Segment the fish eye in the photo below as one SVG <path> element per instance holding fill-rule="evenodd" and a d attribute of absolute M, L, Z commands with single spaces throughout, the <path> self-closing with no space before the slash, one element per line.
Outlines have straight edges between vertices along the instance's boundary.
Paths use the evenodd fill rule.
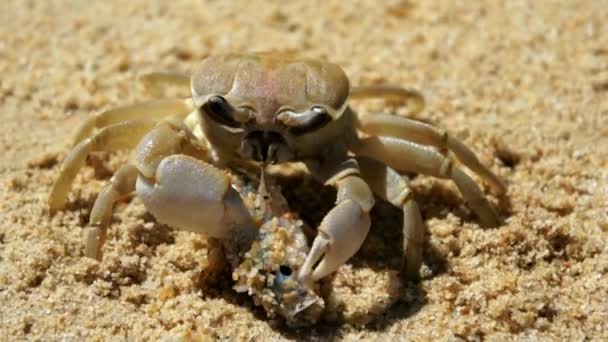
<path fill-rule="evenodd" d="M 282 265 L 279 267 L 279 271 L 282 275 L 286 276 L 290 276 L 291 275 L 293 271 L 292 271 L 291 267 L 290 267 L 286 265 Z"/>
<path fill-rule="evenodd" d="M 210 118 L 220 124 L 231 127 L 240 127 L 240 123 L 233 117 L 234 109 L 222 96 L 215 95 L 210 97 L 206 103 L 202 107 L 203 111 L 208 114 Z"/>

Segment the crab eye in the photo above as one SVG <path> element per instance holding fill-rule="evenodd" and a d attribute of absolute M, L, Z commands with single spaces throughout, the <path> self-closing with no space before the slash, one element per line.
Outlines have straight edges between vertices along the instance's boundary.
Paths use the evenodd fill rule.
<path fill-rule="evenodd" d="M 315 131 L 332 121 L 331 117 L 325 108 L 318 106 L 316 106 L 303 113 L 296 115 L 299 117 L 295 120 L 297 124 L 290 127 L 290 132 L 295 135 L 299 135 Z"/>
<path fill-rule="evenodd" d="M 213 120 L 223 125 L 231 127 L 240 127 L 240 123 L 236 121 L 233 115 L 234 111 L 232 107 L 223 97 L 219 96 L 211 96 L 208 100 L 203 106 L 204 112 L 208 114 Z"/>

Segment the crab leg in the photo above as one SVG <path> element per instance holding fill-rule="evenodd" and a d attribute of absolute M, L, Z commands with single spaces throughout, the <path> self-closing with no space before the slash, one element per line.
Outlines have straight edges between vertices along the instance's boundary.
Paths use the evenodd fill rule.
<path fill-rule="evenodd" d="M 413 193 L 407 180 L 397 172 L 383 163 L 373 159 L 365 157 L 357 157 L 362 176 L 370 186 L 373 191 L 376 195 L 392 204 L 396 207 L 401 208 L 403 212 L 403 245 L 404 257 L 403 264 L 404 274 L 408 279 L 417 280 L 419 276 L 419 269 L 422 262 L 422 254 L 425 230 L 419 208 L 413 197 Z"/>
<path fill-rule="evenodd" d="M 229 176 L 223 171 L 201 160 L 209 159 L 208 152 L 203 146 L 199 145 L 182 122 L 164 122 L 142 139 L 136 151 L 135 162 L 140 174 L 137 179 L 136 190 L 146 207 L 158 221 L 174 228 L 200 233 L 217 238 L 222 238 L 233 229 L 254 229 L 255 226 L 238 192 L 232 188 Z"/>
<path fill-rule="evenodd" d="M 380 85 L 376 85 L 372 86 L 356 86 L 351 89 L 350 94 L 351 99 L 368 98 L 381 97 L 386 99 L 399 100 L 404 100 L 408 102 L 408 107 L 411 103 L 409 110 L 410 114 L 415 114 L 423 110 L 425 106 L 425 101 L 423 95 L 416 90 L 403 88 L 398 86 Z"/>
<path fill-rule="evenodd" d="M 175 99 L 169 99 L 165 100 L 157 100 L 149 101 L 117 108 L 98 113 L 89 117 L 80 125 L 73 141 L 74 146 L 91 135 L 97 129 L 125 121 L 140 119 L 147 119 L 159 121 L 172 115 L 183 118 L 194 109 L 190 100 Z"/>
<path fill-rule="evenodd" d="M 84 140 L 74 147 L 67 156 L 64 162 L 58 178 L 52 187 L 48 202 L 50 212 L 52 213 L 63 208 L 65 204 L 74 179 L 78 172 L 82 167 L 89 153 L 97 151 L 111 151 L 121 149 L 129 149 L 135 147 L 139 140 L 149 131 L 153 128 L 156 123 L 151 120 L 132 120 L 108 126 L 100 130 L 91 137 Z"/>
<path fill-rule="evenodd" d="M 506 191 L 506 187 L 492 171 L 482 164 L 471 150 L 459 140 L 451 136 L 444 130 L 422 122 L 394 115 L 380 114 L 370 115 L 358 117 L 358 124 L 360 129 L 367 133 L 375 135 L 383 135 L 395 137 L 414 142 L 414 143 L 433 146 L 443 151 L 448 150 L 452 151 L 460 161 L 472 171 L 480 176 L 493 187 L 498 194 L 504 194 Z"/>
<path fill-rule="evenodd" d="M 369 231 L 370 225 L 370 219 L 369 212 L 374 204 L 374 197 L 369 187 L 360 176 L 357 164 L 353 158 L 337 165 L 317 165 L 307 164 L 314 175 L 337 188 L 337 195 L 336 206 L 325 216 L 320 225 L 318 234 L 314 241 L 306 260 L 299 272 L 298 277 L 303 283 L 310 284 L 335 271 L 354 255 L 364 241 Z M 321 260 L 313 271 L 313 266 L 321 259 Z"/>
<path fill-rule="evenodd" d="M 104 188 L 96 200 L 90 218 L 86 244 L 86 256 L 99 259 L 110 221 L 113 203 L 122 196 L 136 191 L 148 209 L 158 221 L 174 228 L 202 233 L 217 238 L 223 238 L 232 228 L 245 229 L 253 229 L 254 225 L 238 193 L 231 186 L 228 174 L 200 160 L 208 158 L 207 150 L 198 144 L 185 125 L 179 121 L 163 121 L 143 137 L 136 148 L 133 164 L 122 166 Z"/>
<path fill-rule="evenodd" d="M 155 96 L 162 96 L 165 92 L 166 88 L 171 86 L 178 87 L 188 90 L 190 86 L 190 77 L 179 73 L 163 72 L 152 72 L 140 76 L 140 80 L 143 84 L 147 91 L 151 94 Z"/>
<path fill-rule="evenodd" d="M 115 202 L 121 198 L 135 191 L 135 185 L 138 173 L 136 167 L 130 164 L 121 167 L 113 176 L 108 184 L 101 191 L 96 200 L 90 215 L 86 236 L 85 255 L 91 258 L 101 259 L 101 248 L 105 242 L 107 234 L 107 229 L 111 220 L 112 209 Z"/>
<path fill-rule="evenodd" d="M 407 171 L 430 175 L 435 177 L 452 179 L 468 204 L 475 212 L 484 226 L 495 227 L 499 223 L 497 214 L 484 197 L 480 188 L 469 176 L 453 164 L 451 160 L 432 148 L 401 139 L 392 137 L 379 136 L 361 139 L 350 146 L 354 153 L 361 156 L 366 156 L 386 162 L 390 166 L 401 171 Z"/>

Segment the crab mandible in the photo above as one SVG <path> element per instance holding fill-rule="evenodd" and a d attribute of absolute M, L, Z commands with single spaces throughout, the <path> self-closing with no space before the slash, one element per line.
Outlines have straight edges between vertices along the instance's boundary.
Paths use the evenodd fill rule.
<path fill-rule="evenodd" d="M 359 116 L 348 105 L 348 97 L 399 96 L 415 100 L 419 111 L 423 106 L 422 97 L 415 92 L 393 87 L 363 87 L 350 89 L 348 78 L 339 66 L 323 61 L 303 59 L 279 53 L 217 55 L 206 58 L 192 77 L 169 74 L 151 74 L 143 78 L 148 85 L 159 89 L 169 85 L 190 85 L 192 99 L 158 100 L 110 110 L 90 117 L 81 127 L 49 198 L 50 212 L 64 208 L 74 178 L 89 152 L 135 148 L 134 159 L 119 169 L 98 196 L 91 213 L 86 244 L 86 256 L 100 258 L 114 202 L 119 198 L 135 191 L 158 221 L 176 228 L 205 234 L 222 239 L 230 230 L 253 225 L 240 196 L 230 185 L 229 176 L 218 167 L 234 163 L 243 164 L 303 162 L 317 180 L 337 188 L 336 205 L 323 219 L 306 261 L 297 274 L 301 282 L 312 283 L 334 272 L 360 248 L 370 228 L 370 211 L 375 202 L 374 194 L 403 209 L 404 271 L 408 278 L 417 278 L 422 257 L 423 223 L 408 182 L 399 172 L 414 172 L 452 180 L 484 226 L 498 225 L 498 217 L 475 182 L 450 159 L 448 151 L 452 152 L 460 162 L 489 183 L 499 195 L 505 192 L 504 185 L 466 146 L 443 130 L 408 118 L 382 114 Z"/>

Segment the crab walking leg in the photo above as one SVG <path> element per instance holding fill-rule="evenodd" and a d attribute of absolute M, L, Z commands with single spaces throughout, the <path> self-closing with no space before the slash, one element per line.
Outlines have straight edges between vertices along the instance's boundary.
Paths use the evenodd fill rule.
<path fill-rule="evenodd" d="M 67 156 L 64 162 L 58 178 L 52 187 L 48 202 L 50 212 L 52 213 L 63 208 L 67 200 L 67 195 L 71 189 L 74 178 L 85 163 L 86 158 L 90 152 L 101 151 L 110 151 L 122 149 L 132 149 L 144 135 L 153 128 L 156 123 L 150 120 L 132 120 L 108 126 L 99 131 L 91 137 L 82 141 L 71 150 Z"/>
<path fill-rule="evenodd" d="M 92 135 L 95 130 L 101 128 L 124 121 L 140 119 L 147 119 L 159 121 L 172 115 L 181 118 L 183 118 L 194 109 L 190 100 L 175 99 L 168 99 L 166 100 L 156 100 L 144 102 L 137 104 L 120 107 L 95 114 L 86 119 L 79 127 L 73 139 L 73 146 L 79 143 L 83 140 Z"/>
<path fill-rule="evenodd" d="M 122 197 L 135 191 L 135 185 L 138 173 L 136 167 L 130 164 L 121 167 L 113 176 L 108 184 L 101 191 L 96 200 L 89 218 L 89 225 L 86 234 L 85 256 L 101 260 L 101 249 L 106 240 L 107 230 L 111 220 L 113 204 Z"/>
<path fill-rule="evenodd" d="M 447 150 L 452 151 L 461 162 L 472 171 L 477 174 L 490 184 L 497 193 L 503 195 L 506 191 L 506 187 L 498 177 L 488 168 L 482 164 L 471 150 L 459 140 L 451 136 L 444 130 L 422 122 L 406 118 L 393 115 L 381 114 L 376 114 L 358 117 L 358 122 L 359 128 L 368 134 L 391 136 L 414 142 L 414 143 L 433 146 L 443 151 Z"/>
<path fill-rule="evenodd" d="M 166 92 L 166 88 L 173 86 L 174 87 L 178 87 L 189 91 L 190 85 L 190 77 L 186 75 L 177 73 L 165 72 L 152 72 L 140 76 L 140 80 L 143 84 L 147 92 L 154 96 L 162 96 Z"/>
<path fill-rule="evenodd" d="M 382 97 L 381 98 L 396 100 L 404 100 L 408 102 L 409 110 L 410 114 L 416 114 L 423 110 L 425 106 L 425 101 L 423 95 L 418 91 L 397 86 L 381 85 L 376 85 L 374 86 L 356 86 L 351 89 L 350 94 L 350 99 Z"/>
<path fill-rule="evenodd" d="M 369 212 L 375 203 L 373 195 L 369 187 L 361 177 L 355 160 L 351 159 L 338 166 L 337 170 L 329 165 L 329 169 L 334 169 L 334 176 L 324 183 L 337 187 L 337 193 L 336 206 L 325 216 L 320 225 L 318 234 L 314 241 L 306 260 L 299 272 L 298 277 L 303 283 L 310 284 L 334 272 L 359 250 L 367 235 L 371 224 Z M 317 176 L 325 172 L 311 168 L 312 172 Z M 313 266 L 321 259 L 321 260 L 313 271 Z M 327 165 L 320 168 L 326 169 Z"/>
<path fill-rule="evenodd" d="M 380 161 L 365 157 L 357 157 L 363 179 L 368 183 L 375 194 L 403 211 L 403 246 L 404 258 L 402 267 L 405 276 L 411 280 L 417 280 L 419 277 L 419 269 L 422 262 L 422 255 L 425 230 L 419 208 L 413 197 L 413 193 L 406 178 Z"/>
<path fill-rule="evenodd" d="M 465 173 L 453 164 L 451 160 L 432 148 L 401 139 L 392 137 L 381 136 L 361 139 L 353 144 L 352 149 L 357 155 L 366 156 L 386 162 L 390 166 L 401 171 L 409 171 L 429 175 L 440 178 L 452 179 L 468 204 L 475 212 L 484 226 L 494 227 L 499 224 L 498 217 L 496 213 L 487 201 L 478 185 Z"/>

